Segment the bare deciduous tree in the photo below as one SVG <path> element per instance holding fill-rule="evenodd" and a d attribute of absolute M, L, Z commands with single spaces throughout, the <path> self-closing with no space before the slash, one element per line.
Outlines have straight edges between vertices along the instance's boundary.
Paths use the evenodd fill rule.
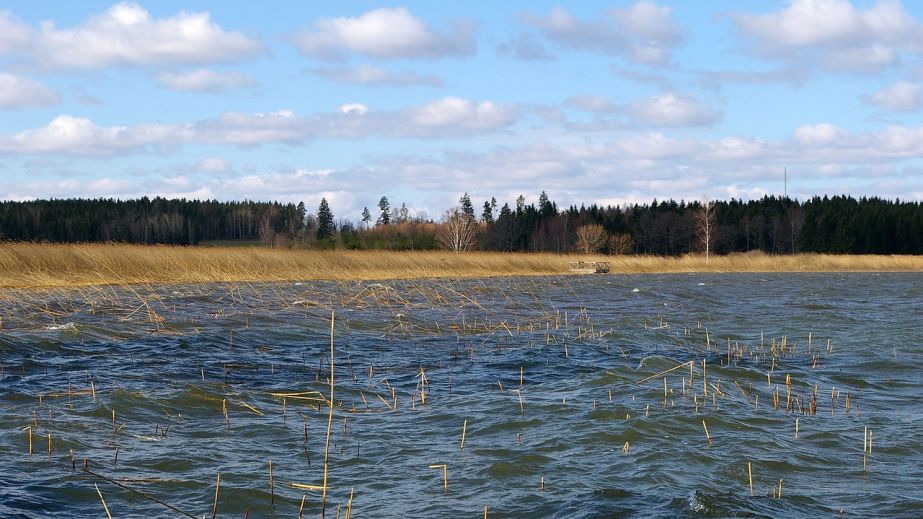
<path fill-rule="evenodd" d="M 706 196 L 700 203 L 700 206 L 695 215 L 696 229 L 696 234 L 700 248 L 704 251 L 706 260 L 708 262 L 714 240 L 715 232 L 715 202 Z"/>
<path fill-rule="evenodd" d="M 444 213 L 442 225 L 438 236 L 439 240 L 443 247 L 456 253 L 469 250 L 473 246 L 477 232 L 477 223 L 475 219 L 465 212 L 460 207 L 456 207 Z"/>
<path fill-rule="evenodd" d="M 579 227 L 576 232 L 577 238 L 577 248 L 584 254 L 591 254 L 599 251 L 606 243 L 608 236 L 602 225 L 596 224 L 588 224 Z"/>
<path fill-rule="evenodd" d="M 610 237 L 609 244 L 609 250 L 611 254 L 618 255 L 623 255 L 631 253 L 634 247 L 634 242 L 632 236 L 627 233 L 618 233 Z"/>

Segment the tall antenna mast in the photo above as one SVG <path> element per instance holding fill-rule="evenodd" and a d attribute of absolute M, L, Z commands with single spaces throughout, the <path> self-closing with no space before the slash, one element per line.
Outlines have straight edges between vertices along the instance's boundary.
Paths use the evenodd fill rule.
<path fill-rule="evenodd" d="M 784 167 L 784 195 L 786 199 L 787 197 L 787 167 L 788 166 Z"/>

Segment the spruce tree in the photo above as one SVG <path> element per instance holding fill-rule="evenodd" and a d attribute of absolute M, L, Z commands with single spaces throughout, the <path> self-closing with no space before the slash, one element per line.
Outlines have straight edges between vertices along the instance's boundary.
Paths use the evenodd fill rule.
<path fill-rule="evenodd" d="M 318 240 L 322 240 L 331 237 L 333 234 L 335 229 L 333 215 L 325 198 L 322 198 L 318 209 L 317 218 L 318 225 L 316 235 Z"/>

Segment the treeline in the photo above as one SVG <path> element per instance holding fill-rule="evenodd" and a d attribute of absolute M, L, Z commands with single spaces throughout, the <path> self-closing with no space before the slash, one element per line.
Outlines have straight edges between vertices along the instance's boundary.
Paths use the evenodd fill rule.
<path fill-rule="evenodd" d="M 920 203 L 844 196 L 818 197 L 802 202 L 785 197 L 768 196 L 758 200 L 700 201 L 655 201 L 651 203 L 601 207 L 597 205 L 561 208 L 543 192 L 536 203 L 527 203 L 522 195 L 511 204 L 500 205 L 492 198 L 477 210 L 467 194 L 438 220 L 410 213 L 405 204 L 392 210 L 386 196 L 380 199 L 376 219 L 366 207 L 358 222 L 334 218 L 335 209 L 324 200 L 316 211 L 308 212 L 303 204 L 152 199 L 125 200 L 40 200 L 24 202 L 0 201 L 0 239 L 26 241 L 194 244 L 217 241 L 259 241 L 272 246 L 296 246 L 314 248 L 425 250 L 440 248 L 538 252 L 678 255 L 693 252 L 723 254 L 756 250 L 777 254 L 808 252 L 868 254 L 923 254 L 923 207 Z"/>
<path fill-rule="evenodd" d="M 262 241 L 271 245 L 283 237 L 296 237 L 303 230 L 307 214 L 304 205 L 252 202 L 226 202 L 155 198 L 144 197 L 136 200 L 91 199 L 41 200 L 20 202 L 0 201 L 0 239 L 41 242 L 121 242 L 139 244 L 171 244 L 190 245 L 208 241 Z"/>

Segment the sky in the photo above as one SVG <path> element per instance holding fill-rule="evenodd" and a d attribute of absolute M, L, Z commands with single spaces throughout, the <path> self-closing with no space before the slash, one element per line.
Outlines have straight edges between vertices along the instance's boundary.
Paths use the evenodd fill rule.
<path fill-rule="evenodd" d="M 653 199 L 751 199 L 784 194 L 803 200 L 816 195 L 852 195 L 923 201 L 923 2 L 836 0 L 749 1 L 411 2 L 221 2 L 160 0 L 156 2 L 45 2 L 0 0 L 0 199 L 166 196 L 171 198 L 300 202 L 314 209 L 325 196 L 335 216 L 356 221 L 383 196 L 417 214 L 436 219 L 466 191 L 478 206 L 494 196 L 501 205 L 521 195 L 533 203 L 543 190 L 560 205 L 650 203 Z"/>

